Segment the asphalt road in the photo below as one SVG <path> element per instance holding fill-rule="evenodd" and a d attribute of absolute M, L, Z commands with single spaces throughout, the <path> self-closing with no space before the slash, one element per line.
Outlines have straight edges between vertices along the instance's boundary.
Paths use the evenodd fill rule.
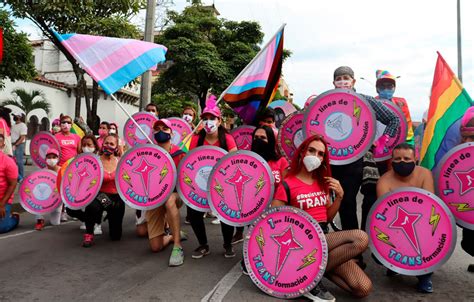
<path fill-rule="evenodd" d="M 149 251 L 147 239 L 135 237 L 134 211 L 127 208 L 124 223 L 124 233 L 121 241 L 113 242 L 108 239 L 108 223 L 103 224 L 104 235 L 96 236 L 96 245 L 91 248 L 81 248 L 82 232 L 77 221 L 69 221 L 59 226 L 48 226 L 42 231 L 34 231 L 34 216 L 22 212 L 20 226 L 12 232 L 0 235 L 0 301 L 237 301 L 278 301 L 262 293 L 247 276 L 241 274 L 239 265 L 242 244 L 236 245 L 237 257 L 230 259 L 224 259 L 220 226 L 210 225 L 210 219 L 206 219 L 211 254 L 199 260 L 191 259 L 191 252 L 198 245 L 189 225 L 183 225 L 183 230 L 189 234 L 189 240 L 182 243 L 185 250 L 185 262 L 183 266 L 175 268 L 167 267 L 171 248 L 155 254 Z M 406 276 L 384 277 L 385 269 L 375 264 L 366 251 L 365 259 L 369 263 L 366 271 L 374 283 L 374 291 L 369 297 L 358 301 L 474 301 L 474 274 L 466 271 L 468 263 L 474 263 L 474 260 L 462 251 L 459 245 L 460 232 L 455 252 L 447 263 L 433 275 L 435 293 L 426 295 L 417 293 L 415 289 L 416 278 Z M 337 301 L 351 301 L 355 300 L 326 280 L 325 285 L 337 297 Z"/>

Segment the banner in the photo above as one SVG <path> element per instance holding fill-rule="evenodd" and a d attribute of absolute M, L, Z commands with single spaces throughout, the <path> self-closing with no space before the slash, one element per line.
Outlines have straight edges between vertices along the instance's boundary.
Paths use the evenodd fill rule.
<path fill-rule="evenodd" d="M 137 127 L 129 117 L 123 128 L 123 137 L 128 146 L 133 147 L 149 143 L 149 141 Z M 138 112 L 132 115 L 132 116 L 151 140 L 154 141 L 153 134 L 153 124 L 159 119 L 154 115 L 147 112 Z"/>
<path fill-rule="evenodd" d="M 368 217 L 366 229 L 369 236 L 369 246 L 372 252 L 381 263 L 389 269 L 402 274 L 415 276 L 430 273 L 440 268 L 450 257 L 455 247 L 457 237 L 455 220 L 448 208 L 436 195 L 422 189 L 409 187 L 402 187 L 380 197 L 372 207 Z"/>
<path fill-rule="evenodd" d="M 172 118 L 168 118 L 168 119 L 171 123 L 173 133 L 171 139 L 171 143 L 177 146 L 179 146 L 185 137 L 189 135 L 192 131 L 192 129 L 190 125 L 184 119 L 175 117 L 170 117 Z"/>
<path fill-rule="evenodd" d="M 304 140 L 304 137 L 302 129 L 304 113 L 300 112 L 295 112 L 289 116 L 283 121 L 278 133 L 277 142 L 278 147 L 281 153 L 288 161 L 290 163 L 295 151 L 301 144 Z"/>
<path fill-rule="evenodd" d="M 268 105 L 268 107 L 274 109 L 276 114 L 275 119 L 275 127 L 280 128 L 283 121 L 283 120 L 291 114 L 297 111 L 293 104 L 285 100 L 275 100 Z"/>
<path fill-rule="evenodd" d="M 374 155 L 374 160 L 377 162 L 384 161 L 392 158 L 392 151 L 395 146 L 406 141 L 408 131 L 408 127 L 405 115 L 402 111 L 397 105 L 392 102 L 385 100 L 377 100 L 382 101 L 385 106 L 389 109 L 398 117 L 400 121 L 400 125 L 396 133 L 395 137 L 392 138 L 390 137 L 384 149 L 384 152 L 381 154 Z M 375 141 L 384 133 L 386 126 L 380 122 L 376 120 L 376 130 Z"/>
<path fill-rule="evenodd" d="M 52 133 L 45 131 L 41 131 L 34 135 L 30 142 L 30 156 L 32 160 L 39 168 L 43 168 L 47 167 L 46 158 L 46 153 L 50 148 L 58 150 L 60 154 L 60 146 L 58 142 Z"/>
<path fill-rule="evenodd" d="M 63 203 L 62 202 L 56 184 L 57 173 L 53 171 L 44 169 L 42 170 L 36 171 L 25 177 L 18 190 L 22 207 L 28 212 L 35 215 L 44 215 L 52 212 Z"/>
<path fill-rule="evenodd" d="M 457 146 L 444 155 L 435 173 L 436 178 L 435 182 L 435 186 L 437 190 L 437 194 L 447 205 L 456 219 L 457 224 L 467 229 L 474 230 L 474 143 L 465 143 Z"/>
<path fill-rule="evenodd" d="M 231 134 L 233 137 L 239 150 L 251 150 L 252 143 L 253 139 L 252 135 L 256 127 L 247 125 L 243 125 L 236 128 L 231 131 Z"/>
<path fill-rule="evenodd" d="M 187 205 L 195 210 L 205 212 L 209 211 L 210 208 L 207 196 L 208 184 L 208 179 L 212 169 L 221 158 L 227 154 L 227 151 L 221 148 L 212 146 L 200 146 L 189 152 L 180 162 L 178 168 L 177 190 L 180 197 Z"/>
<path fill-rule="evenodd" d="M 173 160 L 167 151 L 160 147 L 155 145 L 149 144 L 135 147 L 127 151 L 121 158 L 118 164 L 115 181 L 119 195 L 126 204 L 134 209 L 145 210 L 153 209 L 163 205 L 174 191 L 177 177 L 176 168 Z"/>
<path fill-rule="evenodd" d="M 305 212 L 293 207 L 283 206 L 269 209 L 260 216 L 250 227 L 244 240 L 244 260 L 251 279 L 266 294 L 279 298 L 288 299 L 299 297 L 313 289 L 322 278 L 326 267 L 328 256 L 328 249 L 325 236 L 321 228 L 315 220 Z"/>
<path fill-rule="evenodd" d="M 270 168 L 267 163 L 262 157 L 255 153 L 250 151 L 239 150 L 228 154 L 221 158 L 213 168 L 210 175 L 210 181 L 208 181 L 208 190 L 207 194 L 210 206 L 213 212 L 216 213 L 220 220 L 230 225 L 237 226 L 244 226 L 253 222 L 267 207 L 273 198 L 274 188 L 274 178 Z"/>
<path fill-rule="evenodd" d="M 83 153 L 74 158 L 66 168 L 62 177 L 60 188 L 61 199 L 66 205 L 68 207 L 75 210 L 84 208 L 93 201 L 98 194 L 103 182 L 104 174 L 103 166 L 99 156 L 89 153 Z"/>
<path fill-rule="evenodd" d="M 306 110 L 304 117 L 303 124 L 304 133 L 306 138 L 315 134 L 319 134 L 323 136 L 329 144 L 328 147 L 331 164 L 338 165 L 344 165 L 354 162 L 363 157 L 366 152 L 370 149 L 374 140 L 376 120 L 374 112 L 370 105 L 362 97 L 351 90 L 345 89 L 336 89 L 325 92 L 314 99 Z"/>

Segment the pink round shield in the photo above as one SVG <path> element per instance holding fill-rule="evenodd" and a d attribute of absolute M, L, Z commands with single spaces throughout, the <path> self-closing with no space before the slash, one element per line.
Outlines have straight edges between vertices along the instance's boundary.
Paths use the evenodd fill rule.
<path fill-rule="evenodd" d="M 30 143 L 30 156 L 32 160 L 38 167 L 43 168 L 47 167 L 46 158 L 46 153 L 50 148 L 55 149 L 59 151 L 60 150 L 60 146 L 54 135 L 49 132 L 45 131 L 41 131 L 35 135 L 32 139 Z"/>
<path fill-rule="evenodd" d="M 456 241 L 456 227 L 454 217 L 442 200 L 435 195 L 425 190 L 409 187 L 404 187 L 395 190 L 379 198 L 372 207 L 368 217 L 366 229 L 369 236 L 369 245 L 371 250 L 380 262 L 390 269 L 401 274 L 410 275 L 422 275 L 432 272 L 442 266 L 450 257 L 454 249 Z"/>
<path fill-rule="evenodd" d="M 455 218 L 458 225 L 474 231 L 474 143 L 465 143 L 455 147 L 445 154 L 439 164 L 435 174 L 437 178 L 435 182 L 438 196 L 444 201 L 451 211 Z"/>
<path fill-rule="evenodd" d="M 233 137 L 239 150 L 251 150 L 252 142 L 252 135 L 256 127 L 247 125 L 243 125 L 236 128 L 231 131 L 231 134 Z"/>
<path fill-rule="evenodd" d="M 244 240 L 244 258 L 246 267 L 253 282 L 263 291 L 272 296 L 285 299 L 295 298 L 303 295 L 311 290 L 322 278 L 326 267 L 328 255 L 328 249 L 324 233 L 316 221 L 304 211 L 293 207 L 284 206 L 270 209 L 262 214 L 250 227 Z"/>
<path fill-rule="evenodd" d="M 217 214 L 220 220 L 230 225 L 237 226 L 244 226 L 253 222 L 267 207 L 273 196 L 274 190 L 274 178 L 270 168 L 265 160 L 257 154 L 250 151 L 240 150 L 225 155 L 212 169 L 208 183 L 208 190 L 207 194 L 210 206 L 213 212 Z"/>
<path fill-rule="evenodd" d="M 320 95 L 311 102 L 305 113 L 303 124 L 304 133 L 306 138 L 315 134 L 321 134 L 328 142 L 329 156 L 332 165 L 344 165 L 354 162 L 363 157 L 372 145 L 375 133 L 375 116 L 372 108 L 361 96 L 351 90 L 345 89 L 335 89 L 326 92 Z"/>
<path fill-rule="evenodd" d="M 296 150 L 299 146 L 304 140 L 303 130 L 302 129 L 304 113 L 300 112 L 295 112 L 289 116 L 283 121 L 278 133 L 277 142 L 278 147 L 282 155 L 290 162 Z"/>
<path fill-rule="evenodd" d="M 402 111 L 397 105 L 392 102 L 385 100 L 381 100 L 385 105 L 388 108 L 398 117 L 400 121 L 400 125 L 396 133 L 395 137 L 389 139 L 387 143 L 383 153 L 381 154 L 374 155 L 374 159 L 376 162 L 388 160 L 392 157 L 392 151 L 394 147 L 401 143 L 405 142 L 407 134 L 408 127 L 407 125 L 406 118 Z M 382 135 L 385 130 L 386 126 L 377 120 L 376 125 L 376 130 L 375 141 Z"/>
<path fill-rule="evenodd" d="M 63 203 L 62 202 L 56 184 L 57 173 L 50 170 L 40 170 L 32 173 L 24 178 L 19 188 L 20 202 L 24 209 L 28 212 L 35 215 L 42 215 L 50 213 Z"/>
<path fill-rule="evenodd" d="M 123 135 L 124 139 L 128 146 L 134 147 L 139 145 L 148 144 L 149 142 L 148 140 L 138 128 L 133 121 L 129 118 L 125 124 L 123 130 L 124 131 Z M 157 121 L 157 117 L 151 113 L 145 112 L 138 112 L 132 115 L 132 116 L 151 140 L 153 141 L 153 124 Z"/>
<path fill-rule="evenodd" d="M 208 185 L 208 180 L 212 169 L 220 159 L 228 153 L 224 149 L 212 146 L 200 146 L 189 152 L 180 162 L 178 168 L 177 190 L 180 197 L 188 206 L 198 211 L 207 212 L 210 208 L 207 195 Z"/>
<path fill-rule="evenodd" d="M 135 147 L 127 151 L 121 158 L 117 167 L 116 178 L 115 180 L 118 192 L 121 197 L 127 205 L 135 209 L 142 210 L 147 210 L 156 208 L 164 204 L 173 192 L 176 184 L 176 168 L 173 159 L 165 149 L 155 145 L 149 144 Z"/>
<path fill-rule="evenodd" d="M 184 119 L 175 117 L 170 117 L 172 118 L 168 118 L 168 119 L 171 123 L 173 134 L 171 139 L 171 143 L 178 146 L 182 142 L 185 137 L 189 135 L 192 131 L 191 127 Z"/>
<path fill-rule="evenodd" d="M 61 180 L 60 191 L 62 200 L 70 209 L 82 209 L 92 202 L 98 194 L 101 187 L 104 175 L 104 171 L 102 163 L 97 155 L 88 153 L 78 155 L 78 156 L 73 159 L 65 170 Z"/>

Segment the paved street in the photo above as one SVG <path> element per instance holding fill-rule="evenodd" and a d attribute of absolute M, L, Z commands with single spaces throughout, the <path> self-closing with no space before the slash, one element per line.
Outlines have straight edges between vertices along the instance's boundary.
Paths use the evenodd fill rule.
<path fill-rule="evenodd" d="M 10 233 L 0 235 L 0 301 L 221 301 L 279 301 L 262 293 L 251 281 L 248 277 L 241 274 L 239 265 L 242 243 L 237 246 L 237 258 L 227 259 L 223 257 L 222 239 L 219 226 L 211 225 L 210 219 L 206 219 L 211 250 L 211 254 L 199 260 L 191 259 L 191 253 L 197 244 L 190 226 L 184 225 L 183 229 L 189 234 L 190 239 L 183 243 L 186 256 L 184 265 L 177 268 L 168 268 L 168 260 L 171 249 L 155 254 L 149 252 L 147 240 L 135 237 L 133 209 L 127 208 L 124 224 L 124 232 L 122 240 L 118 242 L 111 242 L 108 238 L 108 223 L 103 224 L 104 235 L 96 237 L 96 245 L 88 249 L 81 247 L 82 235 L 77 221 L 69 221 L 60 226 L 54 227 L 48 226 L 42 232 L 34 231 L 34 216 L 27 213 L 22 213 L 20 227 Z M 466 272 L 468 261 L 474 262 L 461 249 L 458 242 L 454 255 L 433 277 L 435 293 L 430 295 L 418 294 L 415 290 L 416 278 L 403 276 L 388 278 L 384 276 L 385 269 L 376 265 L 367 252 L 366 257 L 368 264 L 367 271 L 374 283 L 374 292 L 367 298 L 359 301 L 474 301 L 474 274 Z M 347 295 L 326 280 L 327 287 L 337 297 L 337 301 L 354 301 Z M 27 171 L 31 171 L 32 167 L 27 167 Z M 185 211 L 181 211 L 184 218 Z"/>

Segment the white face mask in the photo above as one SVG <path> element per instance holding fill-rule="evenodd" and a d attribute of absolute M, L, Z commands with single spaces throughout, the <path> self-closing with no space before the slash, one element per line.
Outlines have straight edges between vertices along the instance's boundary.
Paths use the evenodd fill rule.
<path fill-rule="evenodd" d="M 338 80 L 340 81 L 335 81 L 334 84 L 336 88 L 340 88 L 351 89 L 352 87 L 352 80 Z"/>
<path fill-rule="evenodd" d="M 93 153 L 95 152 L 95 148 L 91 147 L 84 147 L 82 148 L 84 153 Z"/>
<path fill-rule="evenodd" d="M 57 165 L 58 161 L 58 159 L 46 159 L 47 165 L 50 167 L 55 167 Z"/>
<path fill-rule="evenodd" d="M 315 170 L 320 167 L 321 163 L 321 160 L 316 156 L 309 155 L 304 157 L 303 162 L 308 172 L 311 172 Z"/>
<path fill-rule="evenodd" d="M 216 132 L 218 128 L 217 123 L 219 121 L 215 120 L 207 120 L 205 121 L 204 122 L 204 128 L 206 132 L 206 133 L 211 134 Z"/>
<path fill-rule="evenodd" d="M 192 115 L 187 114 L 183 114 L 182 118 L 186 121 L 186 122 L 191 123 L 193 119 Z"/>
<path fill-rule="evenodd" d="M 116 134 L 116 130 L 114 129 L 110 129 L 109 132 L 109 134 Z"/>

